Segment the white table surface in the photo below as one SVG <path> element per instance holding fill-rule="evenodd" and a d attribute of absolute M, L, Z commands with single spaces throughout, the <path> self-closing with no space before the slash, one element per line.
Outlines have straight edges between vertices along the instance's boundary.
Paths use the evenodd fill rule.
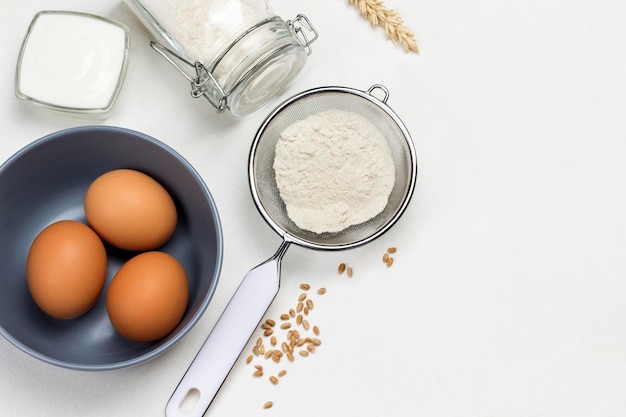
<path fill-rule="evenodd" d="M 317 304 L 309 320 L 320 327 L 322 345 L 313 356 L 284 366 L 288 373 L 277 386 L 251 376 L 253 370 L 241 356 L 206 415 L 211 416 L 409 416 L 448 417 L 613 416 L 626 415 L 626 200 L 624 193 L 626 146 L 626 51 L 626 10 L 623 2 L 574 0 L 474 1 L 470 2 L 389 0 L 386 5 L 399 11 L 420 42 L 421 54 L 407 54 L 387 40 L 381 28 L 372 28 L 346 0 L 274 1 L 274 11 L 287 19 L 304 12 L 321 33 L 305 68 L 282 98 L 314 86 L 341 85 L 362 89 L 381 82 L 392 92 L 388 102 L 409 128 L 418 152 L 419 169 L 416 193 L 405 215 L 389 233 L 365 247 L 343 252 L 319 252 L 292 246 L 284 258 L 282 289 L 267 315 L 274 318 L 295 304 L 301 282 L 328 289 L 325 296 L 313 296 Z M 215 296 L 199 323 L 179 344 L 158 358 L 129 369 L 100 372 L 69 371 L 34 359 L 0 337 L 0 416 L 161 416 L 171 394 L 247 270 L 271 256 L 281 241 L 256 212 L 249 192 L 246 165 L 251 138 L 272 105 L 240 120 L 217 114 L 205 101 L 191 99 L 186 81 L 148 46 L 149 34 L 121 1 L 36 0 L 3 2 L 0 17 L 0 161 L 37 138 L 68 127 L 90 124 L 117 125 L 145 132 L 173 146 L 200 172 L 217 202 L 223 228 L 225 249 L 222 272 Z M 132 31 L 131 61 L 123 89 L 112 115 L 104 121 L 72 118 L 36 108 L 18 100 L 13 93 L 14 67 L 21 42 L 33 14 L 44 9 L 64 9 L 95 13 L 127 23 Z M 394 265 L 387 269 L 380 260 L 388 246 L 398 247 Z M 353 279 L 335 272 L 340 261 L 354 267 Z M 273 409 L 262 410 L 264 401 L 274 401 Z"/>

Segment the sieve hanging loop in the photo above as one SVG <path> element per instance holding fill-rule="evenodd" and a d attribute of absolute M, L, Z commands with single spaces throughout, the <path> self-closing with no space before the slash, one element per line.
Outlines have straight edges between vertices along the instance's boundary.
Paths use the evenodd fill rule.
<path fill-rule="evenodd" d="M 306 16 L 302 14 L 298 14 L 295 19 L 286 21 L 294 35 L 302 45 L 305 49 L 308 55 L 310 55 L 312 51 L 310 44 L 318 38 L 319 34 L 313 26 L 310 21 Z M 310 40 L 305 30 L 312 33 L 313 36 Z"/>
<path fill-rule="evenodd" d="M 372 93 L 376 90 L 382 90 L 384 95 L 383 99 L 381 101 L 386 104 L 387 101 L 389 97 L 389 91 L 384 85 L 378 84 L 373 84 L 367 91 L 368 94 L 374 97 L 377 97 Z"/>
<path fill-rule="evenodd" d="M 223 90 L 212 74 L 201 61 L 192 62 L 184 58 L 180 55 L 164 46 L 154 41 L 150 41 L 150 46 L 162 56 L 182 74 L 191 84 L 191 97 L 196 98 L 203 96 L 215 106 L 220 114 L 227 108 L 227 95 Z M 209 84 L 213 85 L 218 92 L 217 103 L 213 102 L 206 93 Z M 195 76 L 191 75 L 178 63 L 174 59 L 179 61 L 194 69 Z"/>

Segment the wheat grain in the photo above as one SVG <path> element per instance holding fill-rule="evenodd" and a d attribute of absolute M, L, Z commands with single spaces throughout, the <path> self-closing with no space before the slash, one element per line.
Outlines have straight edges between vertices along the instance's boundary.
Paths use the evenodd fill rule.
<path fill-rule="evenodd" d="M 349 0 L 351 4 L 358 8 L 362 16 L 366 18 L 373 26 L 382 26 L 386 33 L 386 36 L 394 43 L 400 43 L 405 52 L 420 52 L 413 33 L 404 23 L 398 12 L 387 8 L 381 0 Z"/>

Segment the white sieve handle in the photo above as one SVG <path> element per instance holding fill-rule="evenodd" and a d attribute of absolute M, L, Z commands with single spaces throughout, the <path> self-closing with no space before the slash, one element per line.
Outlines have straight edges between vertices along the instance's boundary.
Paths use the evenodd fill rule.
<path fill-rule="evenodd" d="M 275 256 L 247 273 L 229 303 L 175 390 L 166 406 L 166 417 L 202 417 L 213 400 L 240 354 L 266 312 L 278 291 L 280 276 L 280 261 L 289 244 L 285 241 Z"/>

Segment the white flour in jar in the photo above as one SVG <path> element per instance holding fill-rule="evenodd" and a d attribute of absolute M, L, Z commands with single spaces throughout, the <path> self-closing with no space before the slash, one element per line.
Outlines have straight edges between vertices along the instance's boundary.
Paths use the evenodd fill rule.
<path fill-rule="evenodd" d="M 387 141 L 378 129 L 365 118 L 355 113 L 334 109 L 315 114 L 291 125 L 282 132 L 276 146 L 273 166 L 280 195 L 285 204 L 288 216 L 298 227 L 315 233 L 338 232 L 352 225 L 363 223 L 379 214 L 386 206 L 395 181 L 395 168 Z"/>
<path fill-rule="evenodd" d="M 174 39 L 178 41 L 188 54 L 195 60 L 201 61 L 208 66 L 216 59 L 223 49 L 231 43 L 235 35 L 255 23 L 269 16 L 269 6 L 259 7 L 250 2 L 245 1 L 221 0 L 169 0 L 168 4 L 171 12 L 169 21 L 162 22 Z"/>

